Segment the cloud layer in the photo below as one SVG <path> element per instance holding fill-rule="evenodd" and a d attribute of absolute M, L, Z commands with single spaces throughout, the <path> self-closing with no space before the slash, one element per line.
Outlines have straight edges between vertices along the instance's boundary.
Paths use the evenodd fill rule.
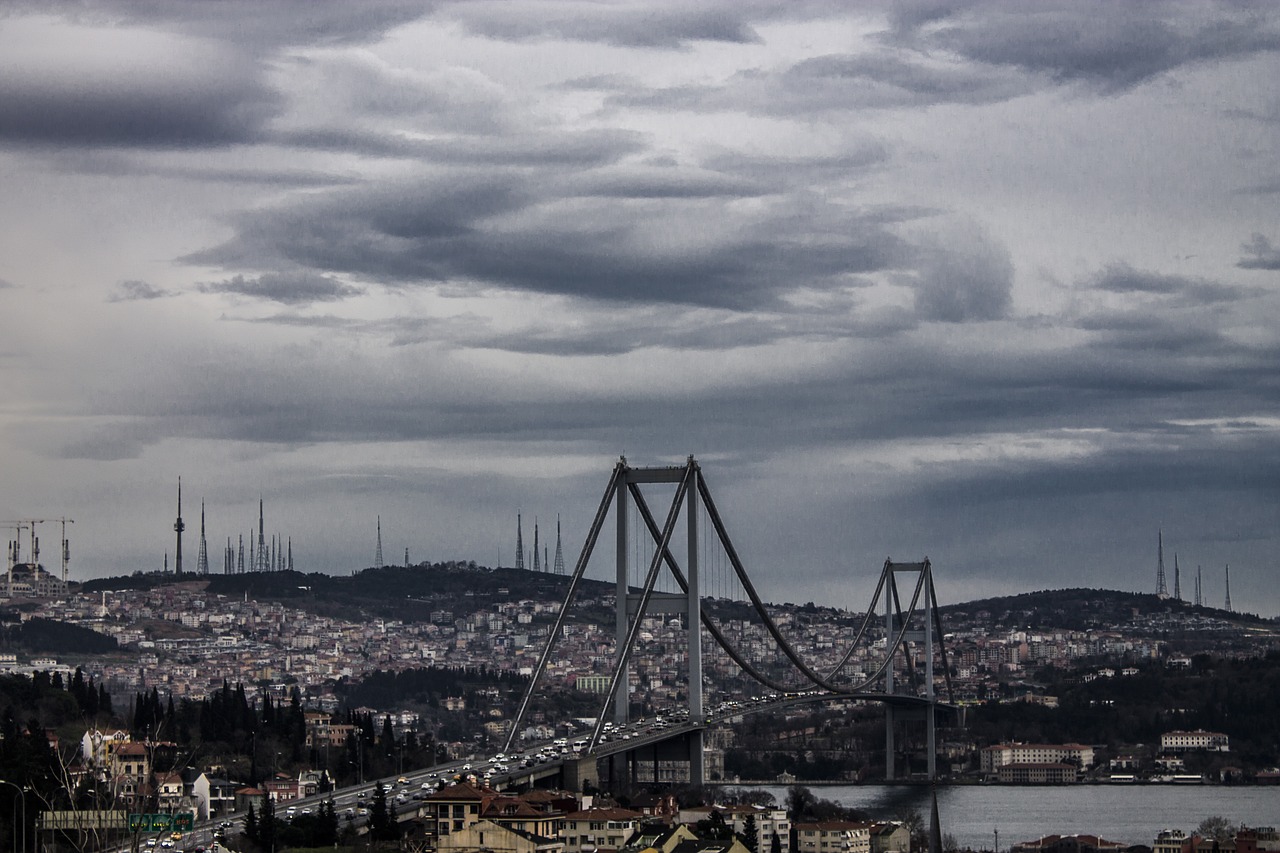
<path fill-rule="evenodd" d="M 562 514 L 570 551 L 618 454 L 645 465 L 699 456 L 762 589 L 775 598 L 830 600 L 890 554 L 928 555 L 969 594 L 1084 584 L 1150 589 L 1157 528 L 1188 564 L 1232 564 L 1238 605 L 1280 614 L 1272 584 L 1280 476 L 1280 248 L 1274 96 L 1256 82 L 1280 75 L 1280 13 L 1265 3 L 955 3 L 580 3 L 156 4 L 117 0 L 72 12 L 16 3 L 0 19 L 0 295 L 11 330 L 0 350 L 6 393 L 0 429 L 11 484 L 0 515 L 75 515 L 88 575 L 158 567 L 169 542 L 176 475 L 207 495 L 218 538 L 246 528 L 263 493 L 310 568 L 341 571 L 368 563 L 366 520 L 380 515 L 416 557 L 511 561 L 515 512 Z"/>

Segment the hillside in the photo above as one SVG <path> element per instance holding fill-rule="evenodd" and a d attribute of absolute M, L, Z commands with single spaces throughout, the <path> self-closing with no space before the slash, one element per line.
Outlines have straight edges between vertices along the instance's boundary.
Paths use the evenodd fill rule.
<path fill-rule="evenodd" d="M 1096 589 L 1075 588 L 1032 592 L 976 600 L 939 608 L 945 623 L 981 621 L 997 628 L 1031 628 L 1039 630 L 1054 628 L 1080 630 L 1125 624 L 1137 618 L 1170 614 L 1193 618 L 1220 620 L 1244 627 L 1275 627 L 1277 622 L 1253 615 L 1233 612 L 1174 599 L 1161 599 L 1152 594 Z"/>

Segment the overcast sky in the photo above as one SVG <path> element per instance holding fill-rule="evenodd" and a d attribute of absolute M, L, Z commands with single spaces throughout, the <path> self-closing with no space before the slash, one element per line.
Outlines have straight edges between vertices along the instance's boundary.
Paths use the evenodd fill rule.
<path fill-rule="evenodd" d="M 1187 600 L 1203 565 L 1205 601 L 1220 606 L 1227 563 L 1236 609 L 1280 615 L 1280 4 L 1257 2 L 482 2 L 6 3 L 0 17 L 0 518 L 70 518 L 73 579 L 159 568 L 172 549 L 176 478 L 184 480 L 185 569 L 196 568 L 200 500 L 206 501 L 210 562 L 220 572 L 226 539 L 251 532 L 263 496 L 268 530 L 291 538 L 298 569 L 344 572 L 372 564 L 379 514 L 386 558 L 513 563 L 516 513 L 539 520 L 544 543 L 559 512 L 571 566 L 617 456 L 641 467 L 697 457 L 748 569 L 767 599 L 864 607 L 883 559 L 932 558 L 943 601 L 1072 585 L 1155 592 L 1157 531 L 1163 529 L 1170 591 L 1176 552 Z M 40 525 L 44 562 L 56 563 L 57 524 Z"/>

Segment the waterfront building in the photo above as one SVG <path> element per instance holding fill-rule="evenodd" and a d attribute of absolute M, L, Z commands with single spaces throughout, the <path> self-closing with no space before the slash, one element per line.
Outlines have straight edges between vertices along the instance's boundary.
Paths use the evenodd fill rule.
<path fill-rule="evenodd" d="M 1167 753 L 1180 753 L 1190 751 L 1209 751 L 1230 752 L 1228 735 L 1217 732 L 1209 732 L 1202 730 L 1194 731 L 1174 731 L 1161 734 L 1161 751 Z"/>
<path fill-rule="evenodd" d="M 1065 836 L 1049 835 L 1033 841 L 1020 842 L 1011 846 L 1009 853 L 1117 853 L 1127 849 L 1127 845 L 1103 839 L 1095 835 L 1078 834 Z"/>
<path fill-rule="evenodd" d="M 1030 764 L 1071 763 L 1082 769 L 1090 767 L 1094 764 L 1094 751 L 1092 746 L 1072 743 L 1064 744 L 1040 744 L 1006 743 L 984 748 L 981 753 L 981 769 L 983 773 L 991 774 L 997 772 L 1000 767 L 1010 764 Z"/>
<path fill-rule="evenodd" d="M 1074 764 L 1049 762 L 1041 763 L 1026 762 L 1002 765 L 997 770 L 997 780 L 1002 783 L 1023 784 L 1066 784 L 1075 783 L 1078 779 L 1078 771 Z"/>

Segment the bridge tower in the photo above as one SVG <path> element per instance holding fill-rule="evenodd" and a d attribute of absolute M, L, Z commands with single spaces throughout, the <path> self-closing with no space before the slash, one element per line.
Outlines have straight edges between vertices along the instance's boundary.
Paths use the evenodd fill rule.
<path fill-rule="evenodd" d="M 613 687 L 615 724 L 629 722 L 630 674 L 626 662 L 638 623 L 647 615 L 680 615 L 686 620 L 688 671 L 688 711 L 690 720 L 704 720 L 701 636 L 700 628 L 702 619 L 698 556 L 698 492 L 694 482 L 701 470 L 691 455 L 685 466 L 638 468 L 627 467 L 625 457 L 621 460 L 613 496 L 616 525 L 616 588 L 615 627 L 617 648 L 628 652 L 622 656 Z M 644 592 L 632 593 L 628 582 L 630 565 L 629 495 L 642 484 L 675 484 L 679 488 L 668 515 L 663 546 L 656 549 Z M 682 498 L 687 532 L 686 592 L 680 593 L 663 593 L 652 590 L 653 580 L 676 524 Z M 689 733 L 690 784 L 702 785 L 705 781 L 702 729 Z"/>
<path fill-rule="evenodd" d="M 937 615 L 937 603 L 930 560 L 926 557 L 922 562 L 905 563 L 886 560 L 880 582 L 885 590 L 884 627 L 886 638 L 902 652 L 909 679 L 914 673 L 914 663 L 908 643 L 918 644 L 924 664 L 923 682 L 925 703 L 921 707 L 916 692 L 902 693 L 897 689 L 892 655 L 884 672 L 886 735 L 885 745 L 886 781 L 896 780 L 896 729 L 899 722 L 923 721 L 925 731 L 927 774 L 929 780 L 936 779 L 936 714 L 938 701 L 934 681 L 934 655 L 940 650 L 945 668 L 945 650 L 942 646 L 941 625 Z M 900 574 L 915 576 L 917 594 L 912 599 L 923 593 L 922 622 L 916 624 L 905 618 L 901 610 L 897 579 Z M 911 702 L 894 699 L 899 695 L 913 697 Z"/>

